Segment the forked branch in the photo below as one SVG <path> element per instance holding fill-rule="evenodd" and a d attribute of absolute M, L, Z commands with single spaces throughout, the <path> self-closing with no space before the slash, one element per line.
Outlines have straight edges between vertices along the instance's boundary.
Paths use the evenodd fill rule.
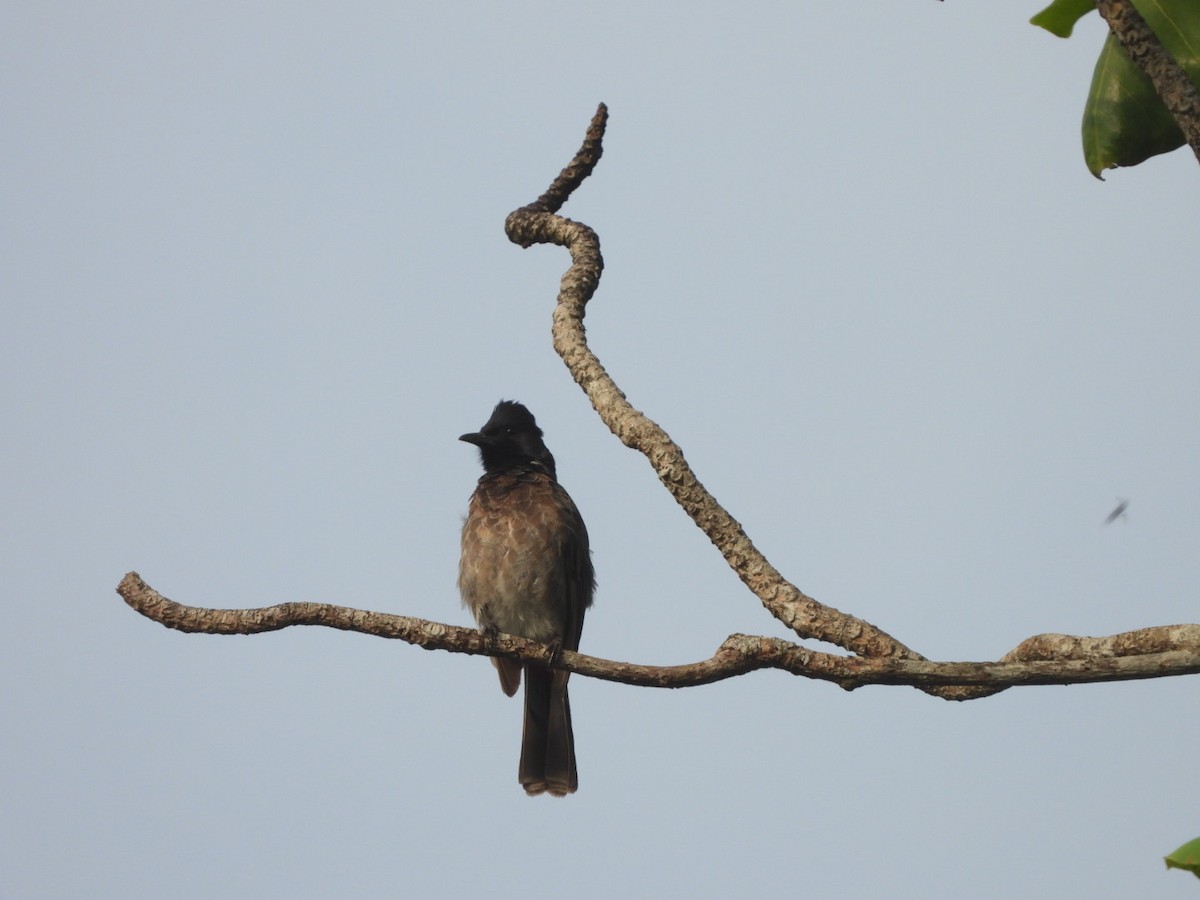
<path fill-rule="evenodd" d="M 600 104 L 580 149 L 542 197 L 510 214 L 505 225 L 510 239 L 524 247 L 546 242 L 568 248 L 572 262 L 561 281 L 552 327 L 553 345 L 605 424 L 625 445 L 643 453 L 666 488 L 723 555 L 729 565 L 770 612 L 801 638 L 822 640 L 851 652 L 851 656 L 821 652 L 777 638 L 731 635 L 708 660 L 680 666 L 633 665 L 564 651 L 551 659 L 548 647 L 508 635 L 489 637 L 474 629 L 320 603 L 288 603 L 257 609 L 205 609 L 178 604 L 157 593 L 134 572 L 125 576 L 117 590 L 132 608 L 163 625 L 183 631 L 216 634 L 252 634 L 297 625 L 318 625 L 400 640 L 425 648 L 545 662 L 583 675 L 642 686 L 679 687 L 705 684 L 764 668 L 775 668 L 853 689 L 868 684 L 905 684 L 948 699 L 975 699 L 1017 685 L 1087 683 L 1200 673 L 1200 625 L 1162 626 L 1101 638 L 1046 634 L 1030 638 L 996 662 L 930 662 L 876 626 L 814 600 L 784 578 L 756 548 L 737 521 L 707 492 L 668 433 L 631 405 L 587 344 L 583 321 L 586 305 L 597 289 L 603 266 L 598 236 L 588 226 L 556 215 L 573 191 L 591 174 L 601 155 L 608 110 Z"/>

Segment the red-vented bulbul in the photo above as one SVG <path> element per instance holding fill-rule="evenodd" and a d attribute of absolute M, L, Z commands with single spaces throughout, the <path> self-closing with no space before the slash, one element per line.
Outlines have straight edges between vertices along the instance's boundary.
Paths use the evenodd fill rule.
<path fill-rule="evenodd" d="M 477 445 L 484 471 L 472 496 L 463 528 L 458 585 L 462 599 L 484 632 L 501 632 L 577 651 L 585 612 L 592 602 L 595 582 L 586 527 L 571 497 L 557 482 L 555 463 L 532 414 L 520 403 L 501 400 L 480 432 L 461 435 L 460 440 Z M 505 694 L 514 695 L 525 673 L 525 712 L 518 780 L 529 796 L 546 792 L 559 797 L 576 791 L 578 783 L 567 685 L 569 673 L 539 664 L 493 658 Z"/>

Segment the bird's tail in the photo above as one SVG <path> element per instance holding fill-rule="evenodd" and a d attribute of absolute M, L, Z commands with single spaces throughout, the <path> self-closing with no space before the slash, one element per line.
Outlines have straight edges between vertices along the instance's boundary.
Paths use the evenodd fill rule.
<path fill-rule="evenodd" d="M 519 769 L 519 781 L 529 796 L 547 792 L 554 796 L 564 796 L 575 791 L 578 784 L 567 684 L 569 673 L 530 663 L 525 668 L 525 711 L 522 747 Z"/>

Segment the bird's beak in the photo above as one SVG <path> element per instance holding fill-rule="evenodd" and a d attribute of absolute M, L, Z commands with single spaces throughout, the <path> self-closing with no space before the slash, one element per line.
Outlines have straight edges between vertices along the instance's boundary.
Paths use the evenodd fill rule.
<path fill-rule="evenodd" d="M 480 447 L 490 444 L 492 440 L 482 433 L 468 433 L 460 436 L 458 440 L 473 444 Z"/>

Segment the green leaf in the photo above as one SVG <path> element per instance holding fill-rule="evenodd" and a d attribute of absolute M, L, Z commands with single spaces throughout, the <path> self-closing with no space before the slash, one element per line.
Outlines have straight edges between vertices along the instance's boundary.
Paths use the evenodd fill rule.
<path fill-rule="evenodd" d="M 1083 115 L 1082 136 L 1085 164 L 1098 179 L 1105 168 L 1135 165 L 1154 155 L 1171 151 L 1185 143 L 1182 133 L 1157 95 L 1150 80 L 1130 61 L 1113 36 L 1109 34 L 1098 58 Z M 1200 2 L 1196 0 L 1134 0 L 1134 5 L 1171 55 L 1176 59 L 1196 84 L 1200 87 Z M 1050 5 L 1031 19 L 1033 23 L 1061 37 L 1069 36 L 1076 22 L 1095 6 L 1090 0 L 1054 0 Z"/>
<path fill-rule="evenodd" d="M 1099 179 L 1104 169 L 1137 164 L 1152 156 L 1174 150 L 1185 142 L 1183 134 L 1158 96 L 1149 78 L 1128 58 L 1115 37 L 1110 34 L 1104 44 L 1097 62 L 1083 116 L 1082 135 L 1085 162 L 1090 172 Z"/>
<path fill-rule="evenodd" d="M 1070 36 L 1076 22 L 1086 14 L 1094 10 L 1095 6 L 1093 0 L 1053 0 L 1050 6 L 1038 13 L 1030 19 L 1031 24 L 1041 27 L 1058 37 L 1065 38 Z"/>
<path fill-rule="evenodd" d="M 1166 868 L 1177 868 L 1190 871 L 1200 879 L 1200 837 L 1179 847 L 1165 858 Z"/>
<path fill-rule="evenodd" d="M 1185 143 L 1184 136 L 1159 98 L 1150 81 L 1127 57 L 1114 37 L 1109 35 L 1099 57 L 1084 112 L 1083 137 L 1085 161 L 1092 174 L 1099 178 L 1105 168 L 1135 165 L 1154 155 L 1171 151 Z M 1167 50 L 1195 82 L 1200 83 L 1200 4 L 1193 0 L 1135 0 L 1135 6 Z"/>

